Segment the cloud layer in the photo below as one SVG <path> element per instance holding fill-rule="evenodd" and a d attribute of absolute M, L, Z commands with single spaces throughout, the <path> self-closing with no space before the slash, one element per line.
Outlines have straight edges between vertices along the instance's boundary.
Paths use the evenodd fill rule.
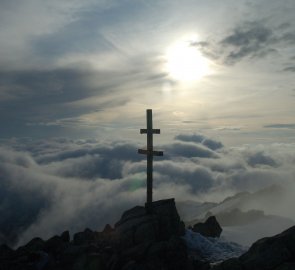
<path fill-rule="evenodd" d="M 13 140 L 0 148 L 1 211 L 3 215 L 0 226 L 2 242 L 17 243 L 21 244 L 35 236 L 48 237 L 69 228 L 72 233 L 85 228 L 102 229 L 106 223 L 114 223 L 126 208 L 145 203 L 145 162 L 144 157 L 137 154 L 137 146 L 123 142 L 104 143 L 93 140 L 79 140 L 53 139 L 45 141 L 34 142 L 29 140 Z M 155 199 L 174 197 L 179 201 L 193 200 L 198 201 L 219 201 L 240 191 L 255 191 L 273 184 L 279 184 L 294 190 L 294 166 L 295 160 L 294 145 L 281 145 L 235 148 L 220 147 L 214 150 L 202 143 L 209 139 L 201 135 L 186 135 L 182 134 L 177 136 L 176 141 L 162 146 L 164 153 L 164 158 L 155 158 L 154 165 L 154 195 Z M 280 210 L 292 201 L 291 192 L 282 204 L 272 208 L 277 215 Z M 282 214 L 291 218 L 295 217 L 290 211 L 286 210 Z M 222 144 L 211 139 L 209 146 Z"/>

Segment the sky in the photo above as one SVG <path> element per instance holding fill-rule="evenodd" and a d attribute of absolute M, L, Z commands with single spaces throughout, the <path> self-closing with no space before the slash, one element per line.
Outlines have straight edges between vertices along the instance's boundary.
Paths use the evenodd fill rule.
<path fill-rule="evenodd" d="M 88 227 L 101 228 L 107 223 L 114 223 L 123 211 L 135 204 L 143 204 L 145 199 L 145 159 L 137 154 L 137 147 L 144 147 L 145 137 L 138 130 L 145 127 L 145 109 L 153 109 L 154 128 L 161 128 L 161 135 L 155 135 L 154 144 L 164 151 L 164 158 L 156 158 L 154 165 L 155 178 L 154 189 L 155 199 L 174 197 L 178 200 L 207 201 L 217 202 L 240 191 L 254 192 L 274 184 L 285 186 L 285 199 L 276 206 L 265 205 L 260 207 L 269 214 L 276 214 L 295 219 L 295 211 L 289 206 L 294 204 L 295 180 L 295 75 L 295 2 L 291 0 L 223 0 L 168 0 L 88 0 L 80 1 L 0 0 L 0 209 L 5 217 L 0 222 L 0 241 L 15 244 L 24 243 L 37 234 L 45 238 L 69 228 L 72 232 Z"/>
<path fill-rule="evenodd" d="M 115 137 L 138 139 L 138 129 L 144 125 L 146 109 L 153 108 L 155 122 L 163 131 L 162 139 L 172 138 L 179 133 L 202 133 L 224 141 L 229 145 L 238 145 L 242 143 L 293 142 L 295 137 L 294 102 L 295 41 L 293 16 L 295 5 L 293 0 L 276 1 L 270 0 L 248 1 L 200 1 L 138 1 L 120 0 L 54 1 L 45 2 L 36 0 L 20 1 L 1 1 L 0 56 L 0 68 L 1 138 L 32 137 L 36 138 L 57 137 L 117 139 Z M 186 80 L 184 72 L 191 74 L 192 80 Z M 196 62 L 181 63 L 188 58 Z M 203 59 L 195 59 L 193 53 L 197 54 Z"/>

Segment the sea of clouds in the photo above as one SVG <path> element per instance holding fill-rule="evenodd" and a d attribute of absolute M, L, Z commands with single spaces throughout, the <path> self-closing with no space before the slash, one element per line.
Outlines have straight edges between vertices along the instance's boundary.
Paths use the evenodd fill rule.
<path fill-rule="evenodd" d="M 73 140 L 60 138 L 47 140 L 15 139 L 2 141 L 0 148 L 0 242 L 5 242 L 11 245 L 20 245 L 37 236 L 46 239 L 67 229 L 72 233 L 83 230 L 87 227 L 100 231 L 106 223 L 114 224 L 120 217 L 123 211 L 135 205 L 143 205 L 146 197 L 146 165 L 145 156 L 137 154 L 138 145 L 123 141 L 105 142 L 94 140 Z M 218 202 L 241 191 L 255 191 L 276 184 L 284 187 L 285 192 L 280 204 L 256 206 L 270 214 L 276 214 L 295 219 L 295 213 L 292 207 L 295 202 L 294 196 L 295 188 L 295 144 L 279 144 L 233 147 L 225 147 L 222 143 L 198 134 L 190 135 L 180 134 L 171 142 L 158 147 L 164 151 L 164 157 L 154 157 L 154 200 L 174 197 L 178 201 L 205 201 Z"/>

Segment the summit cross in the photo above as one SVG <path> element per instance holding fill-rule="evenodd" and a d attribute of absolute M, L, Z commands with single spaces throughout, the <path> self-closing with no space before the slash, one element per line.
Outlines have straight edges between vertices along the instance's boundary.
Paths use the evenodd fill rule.
<path fill-rule="evenodd" d="M 154 151 L 153 148 L 153 134 L 160 134 L 160 129 L 153 129 L 152 113 L 152 109 L 147 109 L 146 112 L 146 118 L 147 128 L 145 129 L 140 129 L 140 134 L 147 134 L 147 149 L 138 149 L 138 154 L 143 154 L 147 156 L 147 171 L 146 169 L 147 175 L 147 203 L 146 201 L 147 207 L 151 202 L 152 204 L 153 182 L 153 156 L 163 156 L 163 151 Z"/>

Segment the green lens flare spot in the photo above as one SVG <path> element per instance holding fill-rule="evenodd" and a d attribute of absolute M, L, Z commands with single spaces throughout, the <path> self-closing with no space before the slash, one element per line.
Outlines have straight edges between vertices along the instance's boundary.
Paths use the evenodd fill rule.
<path fill-rule="evenodd" d="M 133 192 L 141 188 L 145 188 L 145 183 L 144 176 L 138 175 L 138 176 L 130 180 L 128 190 Z"/>

